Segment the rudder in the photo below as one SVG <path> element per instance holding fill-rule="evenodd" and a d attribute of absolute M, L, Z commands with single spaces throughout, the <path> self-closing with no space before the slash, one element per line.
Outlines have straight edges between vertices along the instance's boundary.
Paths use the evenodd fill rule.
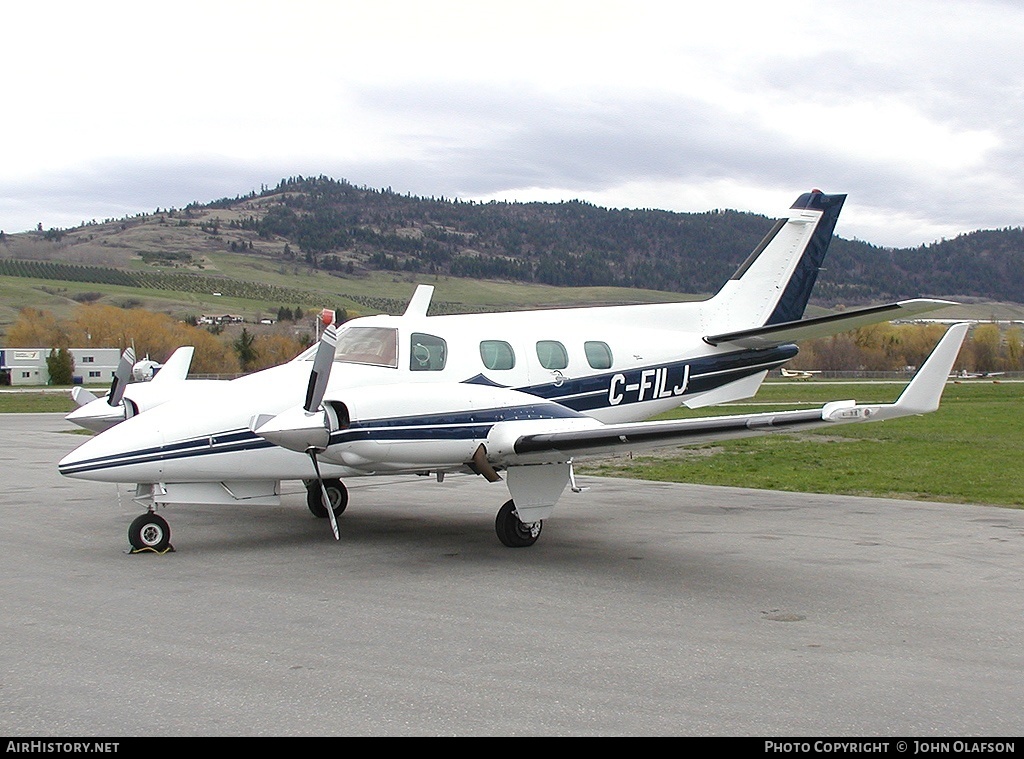
<path fill-rule="evenodd" d="M 779 220 L 710 303 L 709 315 L 719 329 L 724 324 L 727 330 L 750 328 L 798 320 L 802 317 L 830 243 L 846 195 L 826 195 L 817 189 L 800 196 L 791 207 L 789 215 Z"/>

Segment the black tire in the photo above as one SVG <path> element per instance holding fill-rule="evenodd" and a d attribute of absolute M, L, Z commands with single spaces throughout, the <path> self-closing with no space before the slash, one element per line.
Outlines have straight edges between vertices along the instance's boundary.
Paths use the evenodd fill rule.
<path fill-rule="evenodd" d="M 162 553 L 170 547 L 170 529 L 168 523 L 160 515 L 150 512 L 137 517 L 128 528 L 128 537 L 131 547 L 137 551 L 147 549 Z"/>
<path fill-rule="evenodd" d="M 531 524 L 527 524 L 520 521 L 513 501 L 509 500 L 500 508 L 495 521 L 495 531 L 502 544 L 510 548 L 527 547 L 532 546 L 536 541 L 541 533 L 543 522 L 539 521 Z"/>
<path fill-rule="evenodd" d="M 348 504 L 349 496 L 347 488 L 340 479 L 326 479 L 323 483 L 336 518 L 343 514 Z M 322 496 L 318 480 L 307 481 L 307 505 L 311 513 L 318 518 L 327 518 L 327 511 L 323 504 Z"/>

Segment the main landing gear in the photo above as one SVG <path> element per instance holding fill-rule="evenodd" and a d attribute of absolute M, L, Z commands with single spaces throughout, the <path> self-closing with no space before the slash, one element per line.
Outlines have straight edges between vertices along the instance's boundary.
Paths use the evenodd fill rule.
<path fill-rule="evenodd" d="M 174 550 L 170 543 L 170 528 L 166 520 L 152 510 L 133 520 L 128 529 L 128 538 L 133 553 L 146 551 L 162 553 Z M 495 521 L 495 531 L 500 542 L 508 548 L 531 547 L 542 533 L 543 520 L 529 523 L 521 522 L 513 500 L 507 500 L 498 512 Z M 349 496 L 347 488 L 339 479 L 326 479 L 323 484 L 335 516 L 340 516 L 348 506 Z M 318 482 L 314 480 L 306 482 L 307 494 L 307 505 L 311 513 L 318 518 L 327 518 L 327 511 L 323 504 L 322 495 Z"/>
<path fill-rule="evenodd" d="M 134 519 L 128 529 L 128 537 L 133 553 L 144 551 L 152 551 L 158 553 L 163 553 L 173 549 L 170 544 L 170 529 L 167 521 L 154 512 L 148 512 Z"/>
<path fill-rule="evenodd" d="M 335 516 L 340 516 L 345 510 L 348 504 L 349 496 L 347 488 L 340 479 L 324 479 L 323 485 Z M 317 480 L 306 481 L 307 495 L 307 505 L 311 513 L 318 518 L 327 518 L 328 514 L 324 505 L 320 484 Z"/>
<path fill-rule="evenodd" d="M 496 534 L 504 546 L 516 548 L 532 546 L 541 534 L 543 521 L 525 523 L 520 520 L 513 501 L 509 500 L 500 508 L 495 521 Z M 349 495 L 348 490 L 340 479 L 326 479 L 323 483 L 335 517 L 340 517 L 348 505 Z M 307 495 L 307 505 L 311 513 L 318 518 L 326 518 L 327 514 L 319 484 L 316 480 L 306 481 Z"/>
<path fill-rule="evenodd" d="M 525 523 L 520 520 L 513 501 L 509 500 L 500 508 L 495 521 L 495 528 L 497 536 L 504 546 L 513 548 L 533 546 L 541 533 L 543 522 L 539 521 L 531 523 Z"/>

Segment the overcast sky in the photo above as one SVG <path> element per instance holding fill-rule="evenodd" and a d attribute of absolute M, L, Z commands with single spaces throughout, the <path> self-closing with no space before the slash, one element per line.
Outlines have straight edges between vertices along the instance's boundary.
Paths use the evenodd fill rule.
<path fill-rule="evenodd" d="M 415 195 L 482 200 L 587 200 L 605 207 L 701 211 L 726 207 L 779 217 L 800 193 L 813 187 L 849 195 L 836 234 L 888 246 L 912 246 L 974 230 L 1024 225 L 1024 2 L 946 0 L 769 2 L 542 2 L 337 0 L 125 2 L 37 1 L 2 5 L 0 57 L 3 109 L 0 145 L 0 230 L 59 227 L 244 194 L 293 175 L 322 175 Z"/>

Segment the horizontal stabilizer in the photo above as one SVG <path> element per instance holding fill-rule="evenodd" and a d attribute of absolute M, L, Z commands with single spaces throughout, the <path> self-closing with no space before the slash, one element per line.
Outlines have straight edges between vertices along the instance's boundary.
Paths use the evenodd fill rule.
<path fill-rule="evenodd" d="M 564 459 L 578 456 L 698 444 L 779 432 L 795 432 L 844 423 L 884 420 L 925 413 L 937 409 L 948 376 L 965 337 L 969 324 L 956 324 L 948 330 L 927 360 L 895 403 L 859 405 L 853 401 L 836 401 L 814 409 L 635 423 L 601 425 L 593 428 L 543 432 L 520 436 L 513 446 L 519 462 L 502 462 L 509 464 Z"/>
<path fill-rule="evenodd" d="M 715 346 L 726 343 L 744 348 L 763 349 L 814 338 L 825 337 L 876 323 L 906 318 L 956 304 L 949 301 L 925 299 L 913 299 L 884 305 L 848 311 L 836 314 L 771 325 L 704 337 L 705 342 Z"/>

